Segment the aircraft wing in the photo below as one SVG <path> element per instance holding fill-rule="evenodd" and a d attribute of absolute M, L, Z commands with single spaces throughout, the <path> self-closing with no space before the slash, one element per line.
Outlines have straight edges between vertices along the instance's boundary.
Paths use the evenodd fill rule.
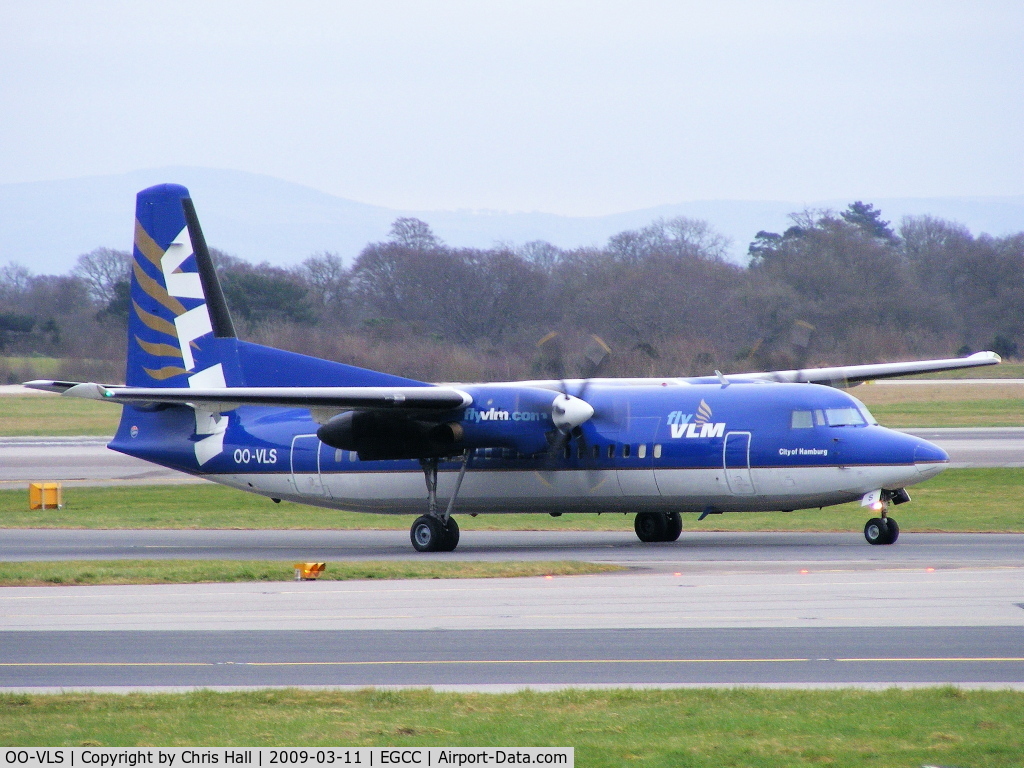
<path fill-rule="evenodd" d="M 224 411 L 247 405 L 329 409 L 392 409 L 418 411 L 445 411 L 469 406 L 474 400 L 468 393 L 451 387 L 245 387 L 219 388 L 146 388 L 46 380 L 26 382 L 26 387 L 59 393 L 68 396 L 118 403 L 159 403 L 182 404 Z"/>
<path fill-rule="evenodd" d="M 816 383 L 842 387 L 858 384 L 864 381 L 932 372 L 952 370 L 998 364 L 1002 361 L 998 354 L 986 351 L 976 353 L 964 358 L 944 359 L 891 363 L 874 364 L 742 374 L 743 378 L 760 379 L 781 382 Z"/>

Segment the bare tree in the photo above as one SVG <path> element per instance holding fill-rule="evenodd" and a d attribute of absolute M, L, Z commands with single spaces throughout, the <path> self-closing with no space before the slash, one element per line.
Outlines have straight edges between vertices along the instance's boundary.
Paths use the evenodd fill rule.
<path fill-rule="evenodd" d="M 72 272 L 86 284 L 90 297 L 99 304 L 107 306 L 117 298 L 116 284 L 129 281 L 131 257 L 127 252 L 101 247 L 79 256 Z"/>
<path fill-rule="evenodd" d="M 392 223 L 389 233 L 391 242 L 413 250 L 429 251 L 441 248 L 445 244 L 432 231 L 428 224 L 419 219 L 410 217 L 399 217 Z"/>

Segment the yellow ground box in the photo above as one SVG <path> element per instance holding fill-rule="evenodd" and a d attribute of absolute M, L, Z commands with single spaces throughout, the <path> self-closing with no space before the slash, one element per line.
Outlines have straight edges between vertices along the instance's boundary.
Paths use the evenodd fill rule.
<path fill-rule="evenodd" d="M 29 483 L 29 506 L 30 510 L 44 509 L 59 509 L 63 508 L 62 487 L 61 483 L 51 482 L 45 482 L 41 483 Z"/>
<path fill-rule="evenodd" d="M 326 563 L 320 562 L 314 562 L 310 563 L 294 563 L 295 573 L 295 580 L 316 580 L 325 568 Z"/>

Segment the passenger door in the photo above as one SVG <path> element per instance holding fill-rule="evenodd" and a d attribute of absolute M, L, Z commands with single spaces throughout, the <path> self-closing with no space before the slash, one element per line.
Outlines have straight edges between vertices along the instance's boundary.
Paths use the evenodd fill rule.
<path fill-rule="evenodd" d="M 729 490 L 735 495 L 742 496 L 753 495 L 755 490 L 750 470 L 750 448 L 751 432 L 730 432 L 725 435 L 723 450 L 723 465 Z"/>
<path fill-rule="evenodd" d="M 291 446 L 290 457 L 291 479 L 297 493 L 303 495 L 324 497 L 326 494 L 320 471 L 321 442 L 316 434 L 294 435 Z"/>

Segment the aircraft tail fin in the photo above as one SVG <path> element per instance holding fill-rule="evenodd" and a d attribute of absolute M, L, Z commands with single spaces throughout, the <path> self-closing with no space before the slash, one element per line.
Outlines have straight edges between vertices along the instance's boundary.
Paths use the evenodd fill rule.
<path fill-rule="evenodd" d="M 225 358 L 231 358 L 234 344 L 222 342 L 235 339 L 234 327 L 188 191 L 183 185 L 163 184 L 144 190 L 137 195 L 135 234 L 131 281 L 126 383 L 131 386 L 225 386 Z"/>
<path fill-rule="evenodd" d="M 165 184 L 148 188 L 137 194 L 135 234 L 130 294 L 126 385 L 140 387 L 174 387 L 203 388 L 254 386 L 427 386 L 422 382 L 237 340 L 235 329 L 188 190 L 184 186 Z"/>

